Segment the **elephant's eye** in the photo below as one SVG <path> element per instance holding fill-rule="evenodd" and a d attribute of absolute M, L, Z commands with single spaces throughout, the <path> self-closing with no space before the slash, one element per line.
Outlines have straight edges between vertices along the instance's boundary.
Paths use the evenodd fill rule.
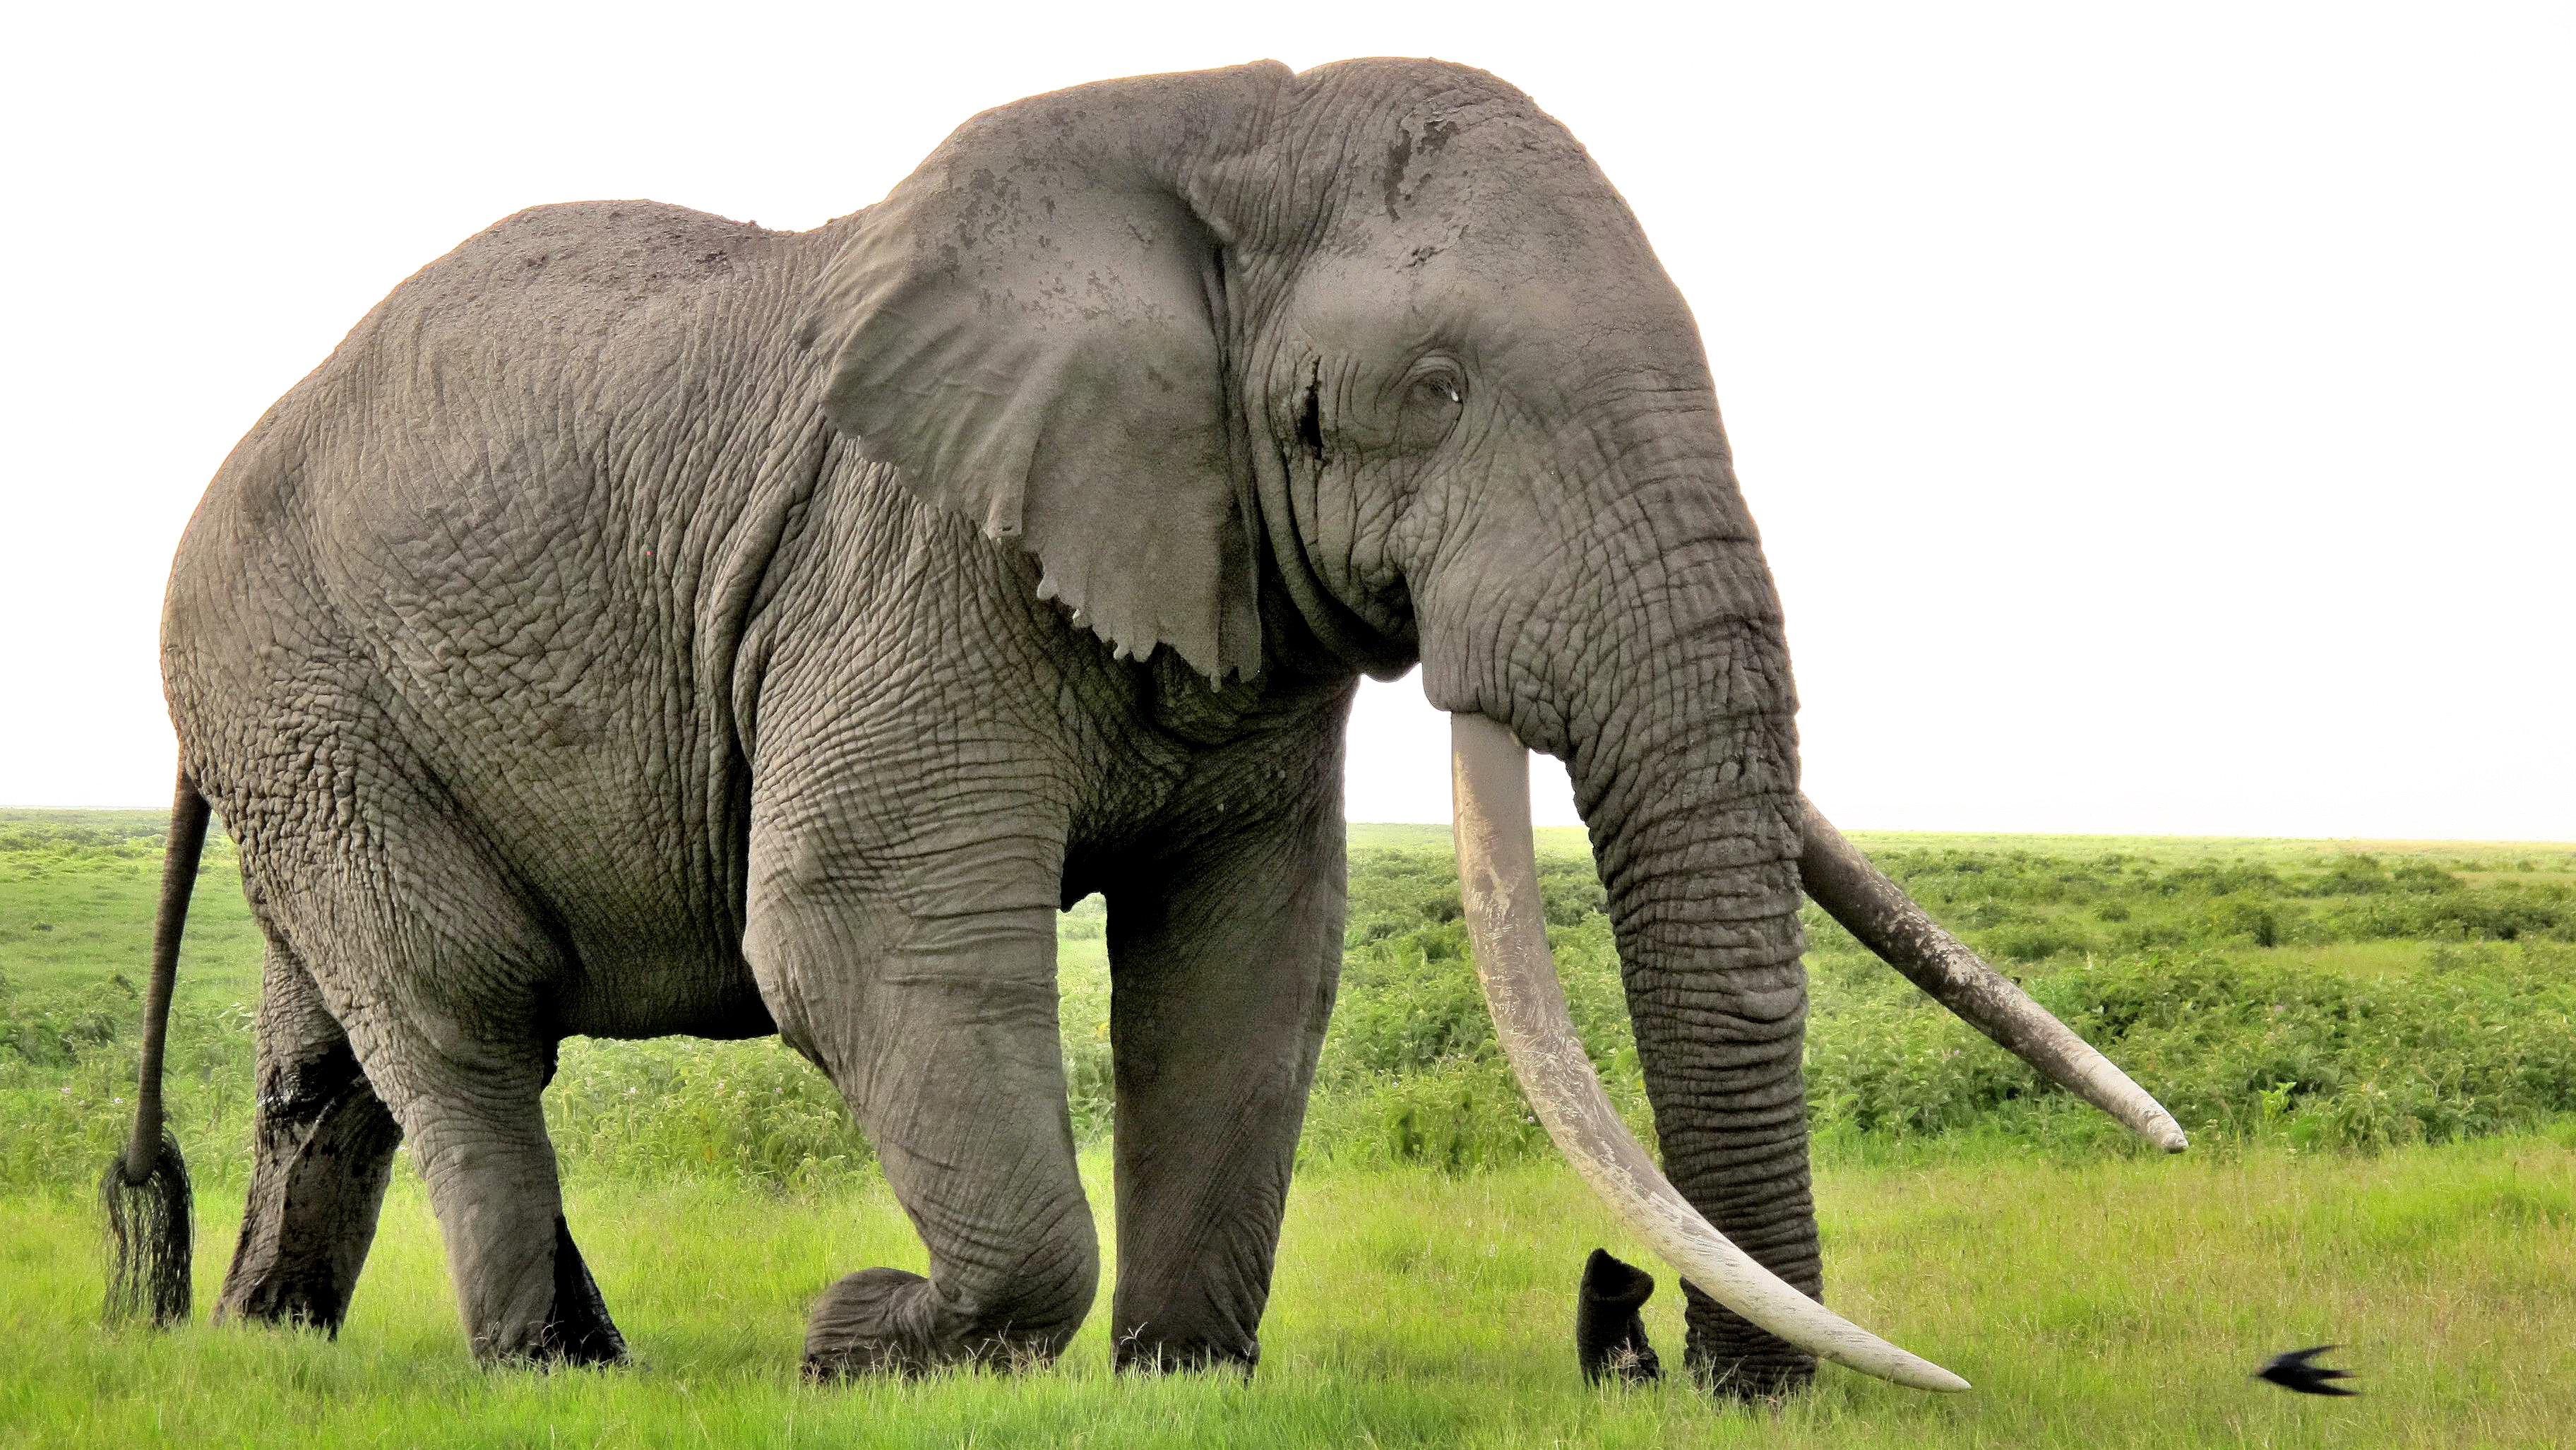
<path fill-rule="evenodd" d="M 1404 385 L 1401 432 L 1404 444 L 1425 448 L 1441 442 L 1453 427 L 1462 410 L 1467 387 L 1464 373 L 1454 362 L 1442 357 L 1427 357 L 1416 363 Z"/>

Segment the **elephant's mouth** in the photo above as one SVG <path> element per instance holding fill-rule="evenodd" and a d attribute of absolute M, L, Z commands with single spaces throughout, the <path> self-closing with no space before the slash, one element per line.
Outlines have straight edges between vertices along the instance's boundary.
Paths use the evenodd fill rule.
<path fill-rule="evenodd" d="M 1968 1382 L 1853 1325 L 1770 1272 L 1721 1234 L 1673 1187 L 1613 1110 L 1570 1019 L 1545 936 L 1529 811 L 1526 752 L 1506 727 L 1480 715 L 1453 714 L 1453 770 L 1458 868 L 1476 964 L 1501 1043 L 1526 1096 L 1551 1138 L 1626 1228 L 1650 1245 L 1694 1285 L 1744 1319 L 1811 1354 L 1911 1388 L 1956 1392 Z M 1937 924 L 1803 799 L 1802 884 L 1812 898 L 1911 981 L 2006 1048 L 2167 1151 L 2181 1151 L 2186 1139 L 2171 1116 L 2128 1077 Z"/>

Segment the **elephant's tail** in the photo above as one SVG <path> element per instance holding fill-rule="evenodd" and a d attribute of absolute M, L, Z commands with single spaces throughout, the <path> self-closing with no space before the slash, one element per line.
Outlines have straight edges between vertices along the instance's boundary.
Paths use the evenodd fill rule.
<path fill-rule="evenodd" d="M 147 1310 L 155 1325 L 175 1324 L 188 1317 L 191 1296 L 192 1190 L 179 1144 L 165 1122 L 162 1082 L 171 1001 L 181 940 L 209 823 L 210 807 L 183 769 L 178 778 L 168 834 L 142 1035 L 135 1123 L 128 1146 L 109 1166 L 101 1182 L 109 1253 L 105 1315 L 111 1322 L 129 1319 Z"/>

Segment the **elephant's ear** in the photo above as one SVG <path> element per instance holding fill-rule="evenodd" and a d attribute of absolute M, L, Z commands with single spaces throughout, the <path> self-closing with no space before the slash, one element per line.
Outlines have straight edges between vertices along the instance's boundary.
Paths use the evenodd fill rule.
<path fill-rule="evenodd" d="M 1193 196 L 1224 138 L 1245 136 L 1289 72 L 1270 62 L 1231 70 L 1110 82 L 1021 101 L 974 118 L 855 224 L 855 235 L 824 276 L 803 333 L 832 356 L 824 410 L 871 458 L 893 465 L 912 493 L 1037 556 L 1041 594 L 1071 606 L 1079 623 L 1139 659 L 1163 644 L 1212 678 L 1256 672 L 1260 647 L 1249 493 L 1229 441 L 1227 382 L 1220 341 L 1226 231 Z"/>

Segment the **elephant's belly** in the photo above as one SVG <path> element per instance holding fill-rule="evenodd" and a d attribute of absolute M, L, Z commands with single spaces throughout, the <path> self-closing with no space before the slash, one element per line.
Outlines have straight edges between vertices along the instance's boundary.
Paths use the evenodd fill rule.
<path fill-rule="evenodd" d="M 587 954 L 577 976 L 559 999 L 559 1026 L 565 1033 L 606 1038 L 643 1038 L 679 1035 L 715 1039 L 740 1039 L 774 1034 L 776 1027 L 738 953 L 728 962 L 635 954 Z"/>

